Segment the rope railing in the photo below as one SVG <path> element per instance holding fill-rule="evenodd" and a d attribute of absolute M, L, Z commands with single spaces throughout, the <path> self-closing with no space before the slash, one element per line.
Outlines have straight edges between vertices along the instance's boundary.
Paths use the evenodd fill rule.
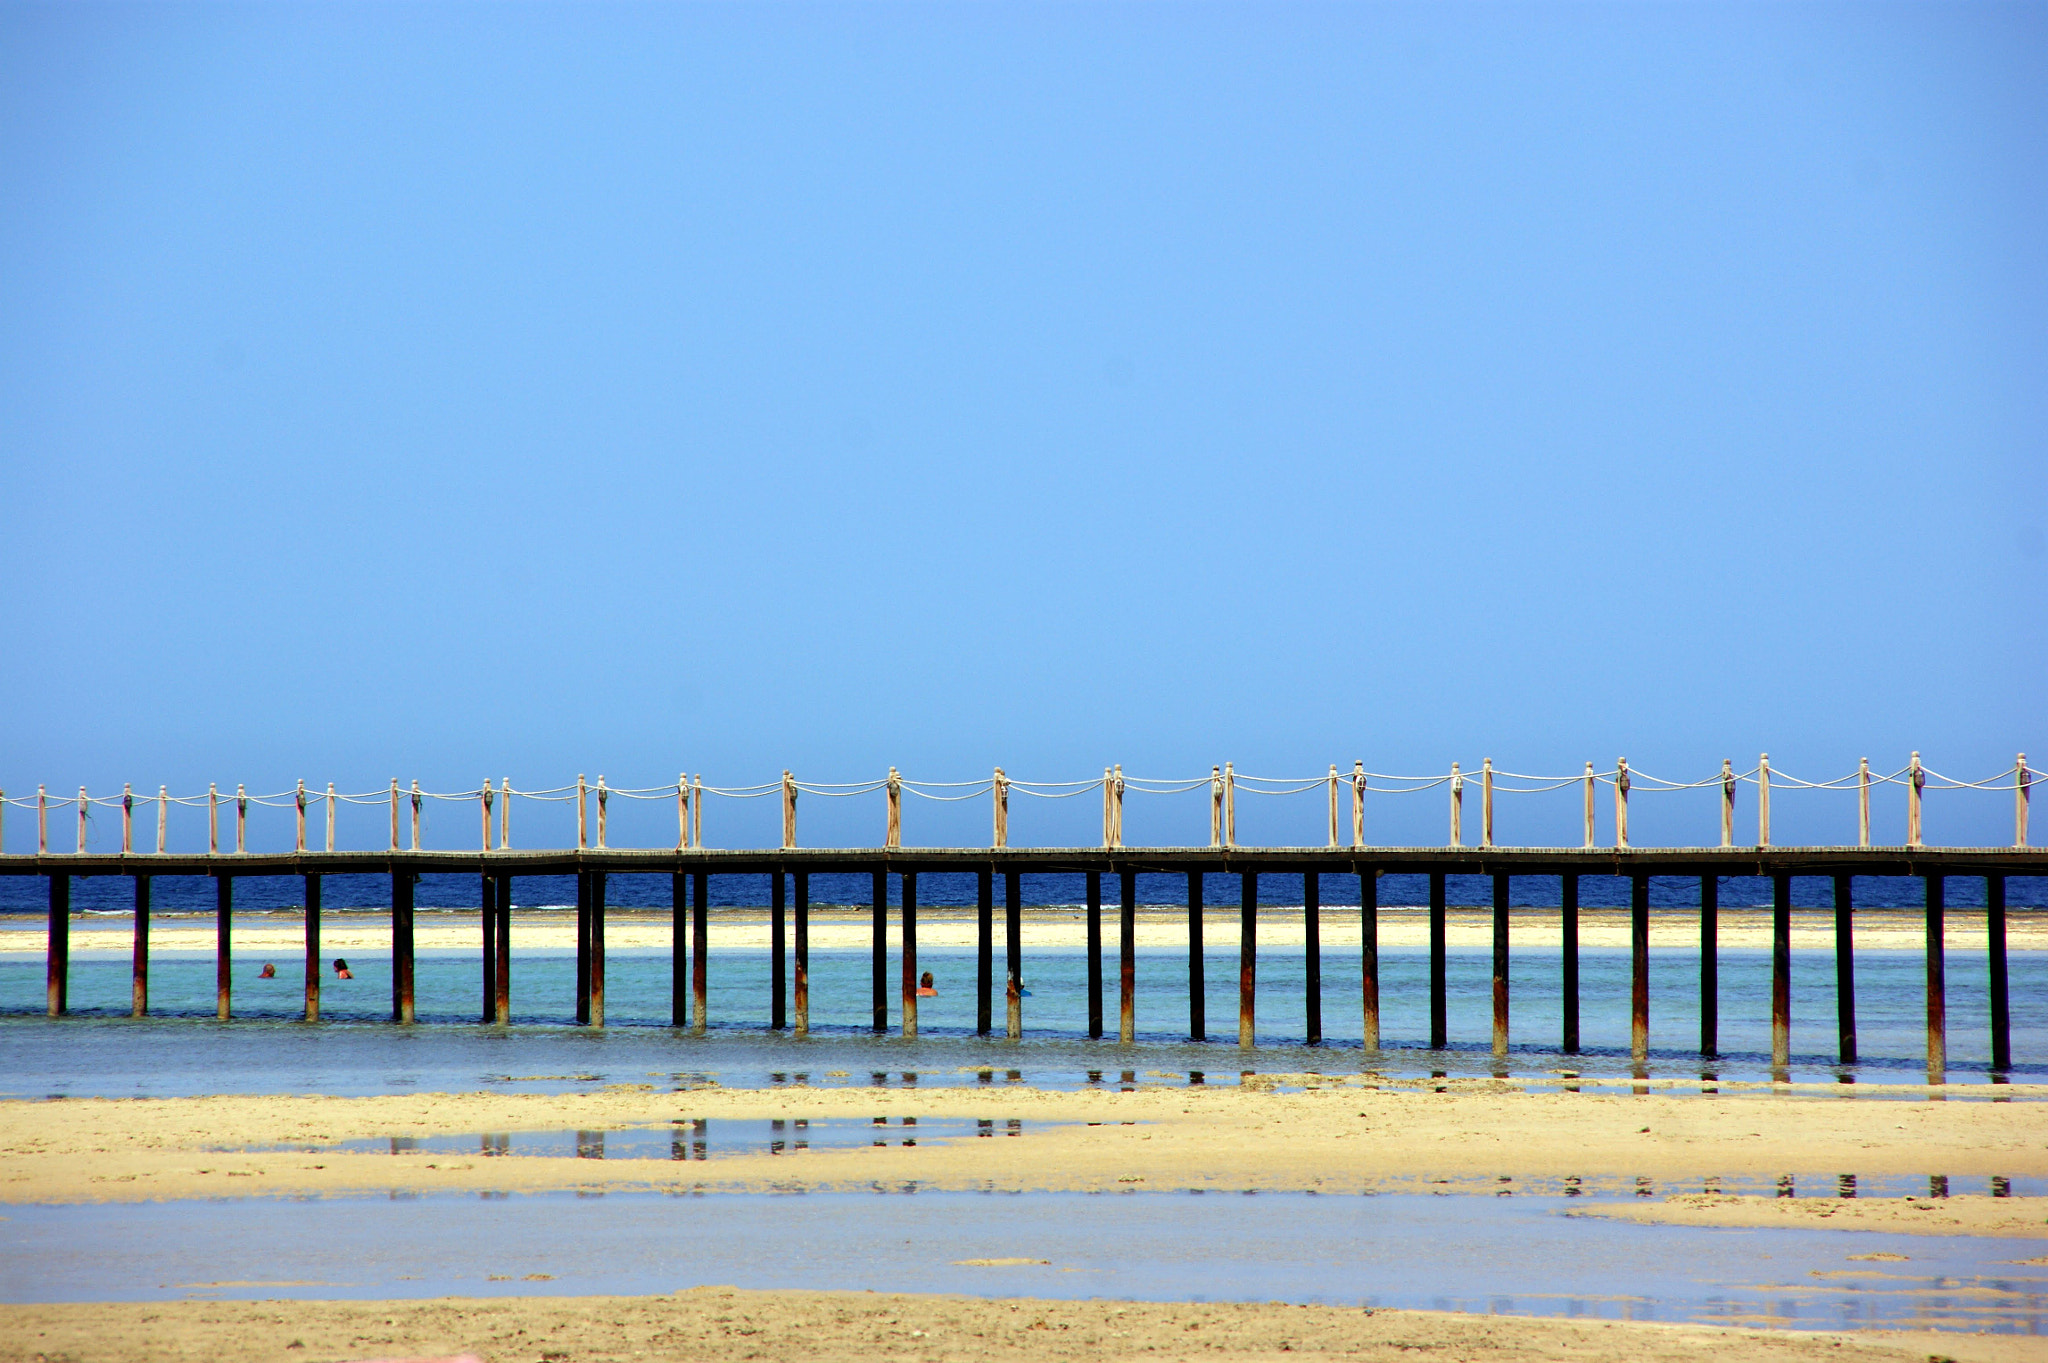
<path fill-rule="evenodd" d="M 1885 785 L 1906 788 L 1907 847 L 1921 847 L 1925 791 L 2013 791 L 2015 847 L 2028 847 L 2028 817 L 2034 776 L 2023 753 L 2004 771 L 1975 781 L 1956 778 L 1926 767 L 1916 751 L 1905 766 L 1888 773 L 1873 772 L 1865 759 L 1853 773 L 1821 780 L 1802 779 L 1772 767 L 1767 753 L 1745 772 L 1724 761 L 1720 772 L 1699 780 L 1677 781 L 1632 769 L 1625 758 L 1603 771 L 1588 762 L 1579 774 L 1547 775 L 1497 770 L 1487 758 L 1474 773 L 1453 762 L 1447 773 L 1406 775 L 1332 766 L 1323 776 L 1277 777 L 1239 773 L 1227 762 L 1196 778 L 1127 777 L 1117 764 L 1092 780 L 1032 782 L 1011 778 L 999 767 L 991 777 L 970 781 L 911 781 L 892 768 L 886 777 L 856 782 L 799 782 L 786 770 L 779 781 L 719 788 L 687 773 L 671 784 L 633 788 L 610 786 L 604 778 L 536 789 L 515 789 L 508 778 L 466 789 L 434 791 L 393 779 L 385 789 L 360 792 L 295 788 L 262 794 L 210 785 L 204 793 L 173 796 L 164 785 L 153 796 L 126 785 L 118 795 L 54 796 L 40 785 L 34 795 L 0 795 L 0 821 L 8 808 L 36 810 L 38 854 L 50 853 L 50 816 L 75 811 L 77 853 L 85 854 L 95 809 L 120 809 L 122 852 L 135 852 L 135 806 L 156 806 L 155 851 L 165 852 L 170 806 L 206 808 L 209 852 L 220 853 L 223 810 L 232 817 L 233 851 L 246 850 L 248 808 L 293 810 L 297 851 L 308 851 L 308 813 L 324 813 L 324 849 L 334 851 L 338 805 L 389 806 L 389 850 L 417 849 L 430 802 L 476 804 L 483 851 L 510 849 L 513 801 L 574 804 L 578 848 L 608 848 L 610 798 L 677 802 L 677 848 L 701 847 L 705 797 L 747 801 L 780 795 L 784 848 L 796 847 L 796 806 L 800 794 L 838 800 L 882 792 L 887 804 L 886 847 L 901 847 L 901 796 L 948 804 L 993 797 L 993 847 L 1007 847 L 1009 796 L 1061 800 L 1101 793 L 1104 848 L 1123 847 L 1123 807 L 1126 794 L 1172 796 L 1209 791 L 1211 847 L 1236 847 L 1237 795 L 1294 796 L 1320 790 L 1327 794 L 1329 847 L 1347 846 L 1340 807 L 1349 802 L 1349 847 L 1365 848 L 1367 798 L 1448 791 L 1449 847 L 1466 846 L 1463 818 L 1467 785 L 1480 785 L 1479 847 L 1493 847 L 1495 796 L 1552 793 L 1575 786 L 1583 788 L 1584 847 L 1596 845 L 1596 791 L 1604 786 L 1613 798 L 1612 847 L 1627 848 L 1629 799 L 1634 794 L 1720 789 L 1721 846 L 1734 846 L 1734 805 L 1739 786 L 1755 789 L 1758 847 L 1770 847 L 1770 800 L 1774 791 L 1820 791 L 1858 796 L 1858 847 L 1871 846 L 1871 791 Z"/>

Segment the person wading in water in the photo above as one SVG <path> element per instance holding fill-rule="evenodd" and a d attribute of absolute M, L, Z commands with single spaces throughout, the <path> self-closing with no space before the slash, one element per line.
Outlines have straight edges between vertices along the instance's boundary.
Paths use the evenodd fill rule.
<path fill-rule="evenodd" d="M 333 966 L 335 974 L 338 979 L 353 979 L 352 974 L 344 958 L 335 958 Z"/>

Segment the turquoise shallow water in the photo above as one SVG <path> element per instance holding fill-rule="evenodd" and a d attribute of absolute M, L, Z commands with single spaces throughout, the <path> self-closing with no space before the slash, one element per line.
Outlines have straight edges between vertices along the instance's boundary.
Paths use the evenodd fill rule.
<path fill-rule="evenodd" d="M 2048 1269 L 2011 1263 L 2040 1252 L 2035 1242 L 1829 1231 L 1688 1229 L 1566 1214 L 1583 1203 L 1556 1197 L 1264 1194 L 994 1195 L 879 1189 L 869 1194 L 426 1196 L 11 1207 L 0 1229 L 0 1299 L 22 1301 L 146 1300 L 172 1298 L 359 1298 L 668 1292 L 699 1285 L 1188 1301 L 1260 1300 L 1638 1320 L 1687 1320 L 1802 1328 L 1948 1328 L 2039 1334 L 2048 1323 Z M 1045 1263 L 981 1268 L 959 1260 L 1041 1258 Z M 1851 1254 L 1902 1254 L 1904 1262 L 1852 1262 Z"/>

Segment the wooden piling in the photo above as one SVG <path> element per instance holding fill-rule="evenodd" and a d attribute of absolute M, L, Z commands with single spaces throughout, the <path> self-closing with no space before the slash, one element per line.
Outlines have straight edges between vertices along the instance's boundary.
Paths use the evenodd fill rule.
<path fill-rule="evenodd" d="M 1430 1048 L 1442 1051 L 1447 1045 L 1447 929 L 1445 872 L 1431 871 L 1429 880 L 1430 1022 Z"/>
<path fill-rule="evenodd" d="M 1212 774 L 1210 786 L 1210 844 L 1212 848 L 1222 846 L 1224 793 L 1220 767 L 1212 766 Z"/>
<path fill-rule="evenodd" d="M 785 877 L 779 868 L 770 875 L 771 916 L 770 927 L 771 969 L 770 989 L 771 1017 L 770 1028 L 774 1031 L 786 1030 L 787 1023 L 787 970 Z"/>
<path fill-rule="evenodd" d="M 1945 877 L 1939 874 L 1924 875 L 1926 988 L 1927 1071 L 1929 1084 L 1945 1083 L 1946 1057 L 1945 992 Z"/>
<path fill-rule="evenodd" d="M 1022 990 L 1018 979 L 1013 973 L 1006 983 L 1006 1036 L 1012 1040 L 1020 1039 L 1022 1034 Z"/>
<path fill-rule="evenodd" d="M 1187 875 L 1187 902 L 1189 1038 L 1197 1042 L 1206 1041 L 1204 931 L 1204 874 L 1199 871 L 1189 871 Z"/>
<path fill-rule="evenodd" d="M 1231 847 L 1237 846 L 1235 834 L 1235 784 L 1234 765 L 1227 761 L 1224 765 L 1223 781 L 1224 845 Z"/>
<path fill-rule="evenodd" d="M 245 785 L 238 783 L 236 797 L 235 853 L 241 855 L 246 853 L 246 829 L 247 801 Z"/>
<path fill-rule="evenodd" d="M 691 812 L 690 789 L 687 773 L 680 773 L 677 785 L 678 849 L 687 850 L 691 845 L 691 833 L 690 820 Z"/>
<path fill-rule="evenodd" d="M 1246 870 L 1240 873 L 1240 960 L 1239 983 L 1239 1045 L 1248 1049 L 1254 1045 L 1256 960 L 1257 947 L 1256 920 L 1258 897 L 1258 872 Z"/>
<path fill-rule="evenodd" d="M 1119 1042 L 1126 1045 L 1134 1042 L 1135 960 L 1135 872 L 1127 867 L 1120 871 L 1120 969 Z"/>
<path fill-rule="evenodd" d="M 1839 873 L 1834 879 L 1836 993 L 1838 1008 L 1838 1060 L 1844 1067 L 1858 1062 L 1853 933 L 1853 877 Z"/>
<path fill-rule="evenodd" d="M 1023 986 L 1023 976 L 1021 934 L 1021 873 L 1014 871 L 1005 871 L 1005 919 L 1007 976 L 1020 990 Z M 1012 1039 L 1016 1039 L 1021 1033 L 1011 1032 Z"/>
<path fill-rule="evenodd" d="M 2004 1076 L 2011 1068 L 2009 986 L 2007 956 L 2006 879 L 2002 873 L 1985 876 L 1985 888 L 1987 911 L 1988 994 L 1991 1035 L 1991 1073 L 1998 1076 Z"/>
<path fill-rule="evenodd" d="M 1631 1057 L 1639 1065 L 1647 1059 L 1649 1043 L 1649 879 L 1647 875 L 1638 874 L 1632 877 L 1631 900 Z"/>
<path fill-rule="evenodd" d="M 303 882 L 305 908 L 304 931 L 304 1022 L 319 1022 L 322 979 L 322 927 L 321 922 L 323 879 L 319 873 L 304 875 Z"/>
<path fill-rule="evenodd" d="M 134 876 L 134 927 L 131 966 L 131 1016 L 139 1018 L 148 1015 L 149 943 L 152 890 L 151 877 L 147 874 Z"/>
<path fill-rule="evenodd" d="M 394 1021 L 407 1026 L 415 1021 L 415 970 L 414 905 L 417 874 L 406 869 L 392 874 L 393 922 L 392 971 Z"/>
<path fill-rule="evenodd" d="M 421 849 L 422 794 L 418 780 L 414 779 L 411 783 L 410 798 L 410 816 L 411 850 L 417 851 Z"/>
<path fill-rule="evenodd" d="M 1085 914 L 1088 1021 L 1088 1034 L 1091 1039 L 1099 1039 L 1103 1033 L 1103 978 L 1101 924 L 1101 879 L 1099 871 L 1091 869 L 1085 873 L 1086 891 L 1086 907 Z"/>
<path fill-rule="evenodd" d="M 671 875 L 671 1026 L 680 1030 L 689 1025 L 689 979 L 688 910 L 690 895 L 690 873 L 678 871 Z"/>
<path fill-rule="evenodd" d="M 702 828 L 702 819 L 704 811 L 704 797 L 705 791 L 700 773 L 693 781 L 693 788 L 690 812 L 692 831 L 692 845 L 698 848 L 705 846 Z"/>
<path fill-rule="evenodd" d="M 39 783 L 37 790 L 38 835 L 37 839 L 38 855 L 46 855 L 48 851 L 47 820 L 47 796 L 45 786 Z"/>
<path fill-rule="evenodd" d="M 1319 873 L 1312 870 L 1303 873 L 1304 953 L 1306 1045 L 1319 1045 L 1322 1040 L 1322 979 L 1321 974 Z M 1334 788 L 1333 784 L 1332 806 L 1334 811 Z"/>
<path fill-rule="evenodd" d="M 209 781 L 208 796 L 208 847 L 209 855 L 218 855 L 219 851 L 218 807 L 219 803 L 217 785 Z M 396 831 L 396 781 L 394 777 L 393 786 L 393 850 L 397 850 Z"/>
<path fill-rule="evenodd" d="M 576 780 L 576 806 L 577 850 L 584 850 L 587 846 L 587 788 L 584 773 L 578 773 Z"/>
<path fill-rule="evenodd" d="M 793 917 L 794 921 L 793 962 L 793 1034 L 800 1038 L 809 1036 L 808 958 L 809 908 L 809 872 L 798 871 L 794 873 Z"/>
<path fill-rule="evenodd" d="M 915 871 L 906 870 L 900 875 L 901 897 L 901 946 L 900 955 L 901 977 L 901 1028 L 904 1039 L 915 1039 L 918 1033 L 917 906 L 917 877 Z"/>
<path fill-rule="evenodd" d="M 86 787 L 80 786 L 77 803 L 77 839 L 76 852 L 82 856 L 87 852 L 89 801 Z"/>
<path fill-rule="evenodd" d="M 400 850 L 399 780 L 394 776 L 389 783 L 389 850 L 395 852 Z M 209 793 L 211 802 L 211 786 Z M 217 846 L 211 850 L 217 851 Z"/>
<path fill-rule="evenodd" d="M 336 797 L 333 782 L 327 782 L 324 814 L 325 828 L 325 850 L 332 853 L 335 849 Z M 163 852 L 164 832 L 160 815 L 158 852 Z"/>
<path fill-rule="evenodd" d="M 1380 989 L 1377 909 L 1377 870 L 1369 867 L 1359 873 L 1361 945 L 1361 998 L 1363 1022 L 1363 1049 L 1370 1052 L 1380 1048 Z"/>
<path fill-rule="evenodd" d="M 295 824 L 295 851 L 302 854 L 306 851 L 306 792 L 303 778 L 296 781 L 294 800 Z M 126 836 L 124 828 L 124 844 Z M 129 850 L 124 845 L 124 851 Z"/>
<path fill-rule="evenodd" d="M 1330 764 L 1327 781 L 1328 787 L 1328 847 L 1335 850 L 1339 845 L 1339 803 L 1338 794 L 1339 780 L 1336 764 Z"/>
<path fill-rule="evenodd" d="M 1718 875 L 1709 874 L 1700 877 L 1700 968 L 1699 979 L 1700 1053 L 1707 1057 L 1718 1056 Z"/>
<path fill-rule="evenodd" d="M 872 1030 L 878 1034 L 887 1030 L 887 970 L 886 919 L 888 899 L 886 870 L 875 870 L 873 874 L 871 912 L 871 958 Z"/>
<path fill-rule="evenodd" d="M 589 1025 L 596 1028 L 605 1027 L 605 997 L 607 873 L 601 869 L 590 872 L 591 886 L 590 927 L 590 1010 Z"/>
<path fill-rule="evenodd" d="M 494 1025 L 505 1026 L 510 1024 L 512 875 L 502 871 L 495 877 L 497 887 L 495 897 L 498 920 L 496 939 L 497 956 L 495 965 L 492 1021 Z"/>
<path fill-rule="evenodd" d="M 133 854 L 133 795 L 131 783 L 124 783 L 122 798 L 122 821 L 121 850 L 124 855 Z M 303 802 L 303 786 L 301 782 L 300 797 Z M 304 850 L 302 834 L 300 850 Z M 301 813 L 301 825 L 304 820 Z"/>
<path fill-rule="evenodd" d="M 1781 873 L 1773 875 L 1771 1037 L 1774 1077 L 1782 1078 L 1789 1065 L 1791 1006 L 1790 989 L 1791 939 L 1790 918 L 1790 875 Z"/>
<path fill-rule="evenodd" d="M 1497 873 L 1492 876 L 1493 905 L 1492 934 L 1493 961 L 1492 978 L 1492 1050 L 1496 1057 L 1505 1057 L 1509 1046 L 1510 962 L 1510 875 Z"/>
<path fill-rule="evenodd" d="M 782 776 L 782 846 L 787 849 L 796 847 L 796 813 L 798 792 L 790 769 L 784 769 Z"/>
<path fill-rule="evenodd" d="M 1561 988 L 1562 1023 L 1561 1049 L 1567 1054 L 1576 1054 L 1580 1049 L 1580 992 L 1579 877 L 1577 873 L 1566 872 L 1561 875 Z"/>
<path fill-rule="evenodd" d="M 487 853 L 493 850 L 493 809 L 495 793 L 487 778 L 480 786 L 479 799 L 481 826 L 481 849 Z"/>
<path fill-rule="evenodd" d="M 216 876 L 216 1011 L 218 1021 L 226 1021 L 231 1017 L 233 877 L 224 874 Z"/>
<path fill-rule="evenodd" d="M 498 918 L 495 899 L 496 884 L 492 875 L 485 873 L 480 876 L 480 917 L 481 937 L 480 968 L 480 1024 L 491 1025 L 494 1014 Z"/>
<path fill-rule="evenodd" d="M 993 960 L 993 867 L 982 867 L 977 874 L 977 920 L 976 1035 L 985 1037 L 991 1033 L 994 977 Z"/>
<path fill-rule="evenodd" d="M 575 1021 L 578 1026 L 588 1026 L 590 1021 L 590 969 L 591 947 L 590 906 L 591 897 L 590 872 L 580 868 L 576 873 L 576 934 Z"/>
<path fill-rule="evenodd" d="M 158 800 L 158 816 L 156 850 L 157 854 L 165 854 L 167 847 L 167 816 L 168 802 L 167 785 L 161 785 Z M 333 851 L 332 822 L 332 787 L 330 782 L 329 790 L 330 800 L 328 850 Z"/>
<path fill-rule="evenodd" d="M 71 875 L 59 872 L 48 876 L 48 908 L 46 946 L 46 988 L 48 1017 L 62 1017 L 68 1012 L 68 965 Z"/>
<path fill-rule="evenodd" d="M 694 872 L 691 935 L 691 1034 L 701 1037 L 708 1033 L 708 872 Z"/>

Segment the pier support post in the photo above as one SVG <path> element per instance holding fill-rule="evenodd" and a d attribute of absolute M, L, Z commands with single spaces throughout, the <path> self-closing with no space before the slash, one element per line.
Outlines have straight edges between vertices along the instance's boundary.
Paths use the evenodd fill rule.
<path fill-rule="evenodd" d="M 1125 868 L 1120 871 L 1120 974 L 1119 1039 L 1121 1044 L 1130 1045 L 1134 1040 L 1135 953 L 1135 871 Z"/>
<path fill-rule="evenodd" d="M 1561 875 L 1561 993 L 1562 1025 L 1561 1048 L 1565 1054 L 1576 1054 L 1580 1049 L 1579 875 L 1568 872 Z"/>
<path fill-rule="evenodd" d="M 480 916 L 481 938 L 480 967 L 480 1025 L 492 1024 L 494 1014 L 498 919 L 496 904 L 496 885 L 491 873 L 485 872 L 480 877 Z"/>
<path fill-rule="evenodd" d="M 993 867 L 984 867 L 977 872 L 977 918 L 976 1035 L 988 1036 L 992 1029 L 993 975 Z"/>
<path fill-rule="evenodd" d="M 1790 875 L 1783 873 L 1773 874 L 1771 1037 L 1773 1078 L 1784 1079 L 1789 1065 L 1791 1005 L 1790 988 Z"/>
<path fill-rule="evenodd" d="M 872 1031 L 882 1033 L 887 1029 L 887 975 L 886 920 L 888 897 L 887 870 L 877 869 L 872 873 L 871 946 Z"/>
<path fill-rule="evenodd" d="M 48 1017 L 62 1017 L 68 1012 L 68 964 L 71 876 L 67 873 L 54 873 L 48 876 L 48 909 L 46 949 L 46 988 Z"/>
<path fill-rule="evenodd" d="M 1377 907 L 1377 870 L 1369 867 L 1359 872 L 1361 947 L 1361 997 L 1363 1020 L 1363 1049 L 1368 1052 L 1378 1051 L 1380 1044 L 1380 994 Z"/>
<path fill-rule="evenodd" d="M 1088 1037 L 1099 1040 L 1103 1033 L 1103 983 L 1101 921 L 1101 875 L 1096 869 L 1085 872 L 1086 890 L 1086 945 Z"/>
<path fill-rule="evenodd" d="M 321 962 L 322 949 L 321 922 L 323 880 L 320 874 L 306 874 L 303 879 L 305 910 L 304 935 L 304 1020 L 310 1023 L 319 1022 L 322 979 Z"/>
<path fill-rule="evenodd" d="M 918 1034 L 917 908 L 917 876 L 915 871 L 906 870 L 900 875 L 901 895 L 901 1028 L 904 1039 L 915 1039 Z"/>
<path fill-rule="evenodd" d="M 134 930 L 131 967 L 131 1017 L 144 1017 L 148 1011 L 149 958 L 149 941 L 152 889 L 151 877 L 147 875 L 134 876 Z"/>
<path fill-rule="evenodd" d="M 1242 871 L 1240 877 L 1239 1045 L 1248 1049 L 1254 1045 L 1256 963 L 1257 955 L 1256 919 L 1258 900 L 1258 874 L 1254 871 Z"/>
<path fill-rule="evenodd" d="M 580 868 L 576 874 L 576 938 L 575 1021 L 578 1026 L 587 1026 L 590 1021 L 590 948 L 591 944 L 590 915 L 590 873 Z"/>
<path fill-rule="evenodd" d="M 1631 895 L 1631 1056 L 1639 1068 L 1646 1060 L 1649 1046 L 1649 877 L 1643 873 L 1632 876 Z"/>
<path fill-rule="evenodd" d="M 1700 1053 L 1707 1057 L 1718 1056 L 1718 874 L 1700 876 L 1700 964 L 1699 979 Z"/>
<path fill-rule="evenodd" d="M 1322 1041 L 1320 923 L 1319 874 L 1313 870 L 1303 873 L 1303 900 L 1305 947 L 1305 1040 L 1308 1045 L 1319 1045 Z M 1331 787 L 1332 829 L 1333 847 L 1335 834 L 1335 787 L 1333 775 Z"/>
<path fill-rule="evenodd" d="M 787 991 L 786 888 L 784 874 L 779 868 L 771 874 L 771 915 L 770 928 L 771 972 L 770 991 L 771 1015 L 770 1028 L 774 1031 L 786 1030 L 787 1023 Z M 786 806 L 793 810 L 793 794 L 785 793 Z M 786 840 L 785 845 L 792 845 L 792 840 Z M 785 784 L 790 779 L 785 772 Z"/>
<path fill-rule="evenodd" d="M 1510 922 L 1509 917 L 1510 875 L 1496 872 L 1493 876 L 1492 894 L 1493 904 L 1492 929 L 1493 966 L 1492 973 L 1492 1051 L 1497 1058 L 1506 1057 L 1509 1041 L 1509 1014 Z"/>
<path fill-rule="evenodd" d="M 512 876 L 507 872 L 495 875 L 496 887 L 495 899 L 498 923 L 496 935 L 497 954 L 495 963 L 492 1020 L 495 1025 L 510 1025 Z"/>
<path fill-rule="evenodd" d="M 1842 873 L 1834 877 L 1835 953 L 1838 1013 L 1838 1061 L 1845 1066 L 1857 1064 L 1858 1059 L 1855 990 L 1855 971 L 1853 937 L 1853 877 Z"/>
<path fill-rule="evenodd" d="M 216 1020 L 225 1021 L 231 1017 L 233 876 L 216 875 Z"/>
<path fill-rule="evenodd" d="M 1021 874 L 1008 870 L 1005 874 L 1005 916 L 1007 972 L 1010 987 L 1018 993 L 1009 1011 L 1008 1034 L 1011 1039 L 1020 1039 L 1022 1014 L 1021 995 L 1023 984 L 1021 941 Z"/>
<path fill-rule="evenodd" d="M 809 1036 L 808 948 L 809 918 L 809 872 L 798 871 L 792 874 L 794 879 L 793 912 L 794 923 L 793 962 L 793 1034 L 800 1038 Z"/>
<path fill-rule="evenodd" d="M 680 1029 L 689 1026 L 689 960 L 688 937 L 689 873 L 677 870 L 671 876 L 671 1027 Z"/>
<path fill-rule="evenodd" d="M 605 973 L 606 957 L 605 936 L 608 874 L 601 869 L 590 872 L 589 955 L 589 1025 L 596 1028 L 605 1027 Z"/>
<path fill-rule="evenodd" d="M 692 997 L 691 1030 L 693 1035 L 701 1037 L 708 1033 L 708 872 L 698 871 L 693 874 L 693 894 L 691 936 L 691 991 Z M 701 785 L 698 792 L 701 806 Z"/>
<path fill-rule="evenodd" d="M 407 868 L 392 872 L 392 963 L 393 1017 L 395 1022 L 409 1026 L 415 1019 L 415 969 L 414 917 L 416 873 Z"/>
<path fill-rule="evenodd" d="M 1927 1073 L 1929 1084 L 1945 1084 L 1946 1056 L 1945 992 L 1945 878 L 1937 873 L 1923 876 L 1925 891 L 1926 1025 L 1927 1041 Z"/>
<path fill-rule="evenodd" d="M 1991 1060 L 1990 1069 L 1993 1075 L 2002 1077 L 2011 1069 L 2010 1020 L 2006 918 L 2006 881 L 2003 873 L 1985 876 L 1987 915 L 1988 981 Z"/>
<path fill-rule="evenodd" d="M 1187 876 L 1187 895 L 1189 1038 L 1196 1042 L 1206 1041 L 1204 930 L 1204 873 L 1192 870 Z"/>
<path fill-rule="evenodd" d="M 1445 872 L 1431 871 L 1429 880 L 1430 1024 L 1430 1045 L 1432 1050 L 1443 1050 L 1447 1045 L 1447 962 L 1446 883 Z"/>

